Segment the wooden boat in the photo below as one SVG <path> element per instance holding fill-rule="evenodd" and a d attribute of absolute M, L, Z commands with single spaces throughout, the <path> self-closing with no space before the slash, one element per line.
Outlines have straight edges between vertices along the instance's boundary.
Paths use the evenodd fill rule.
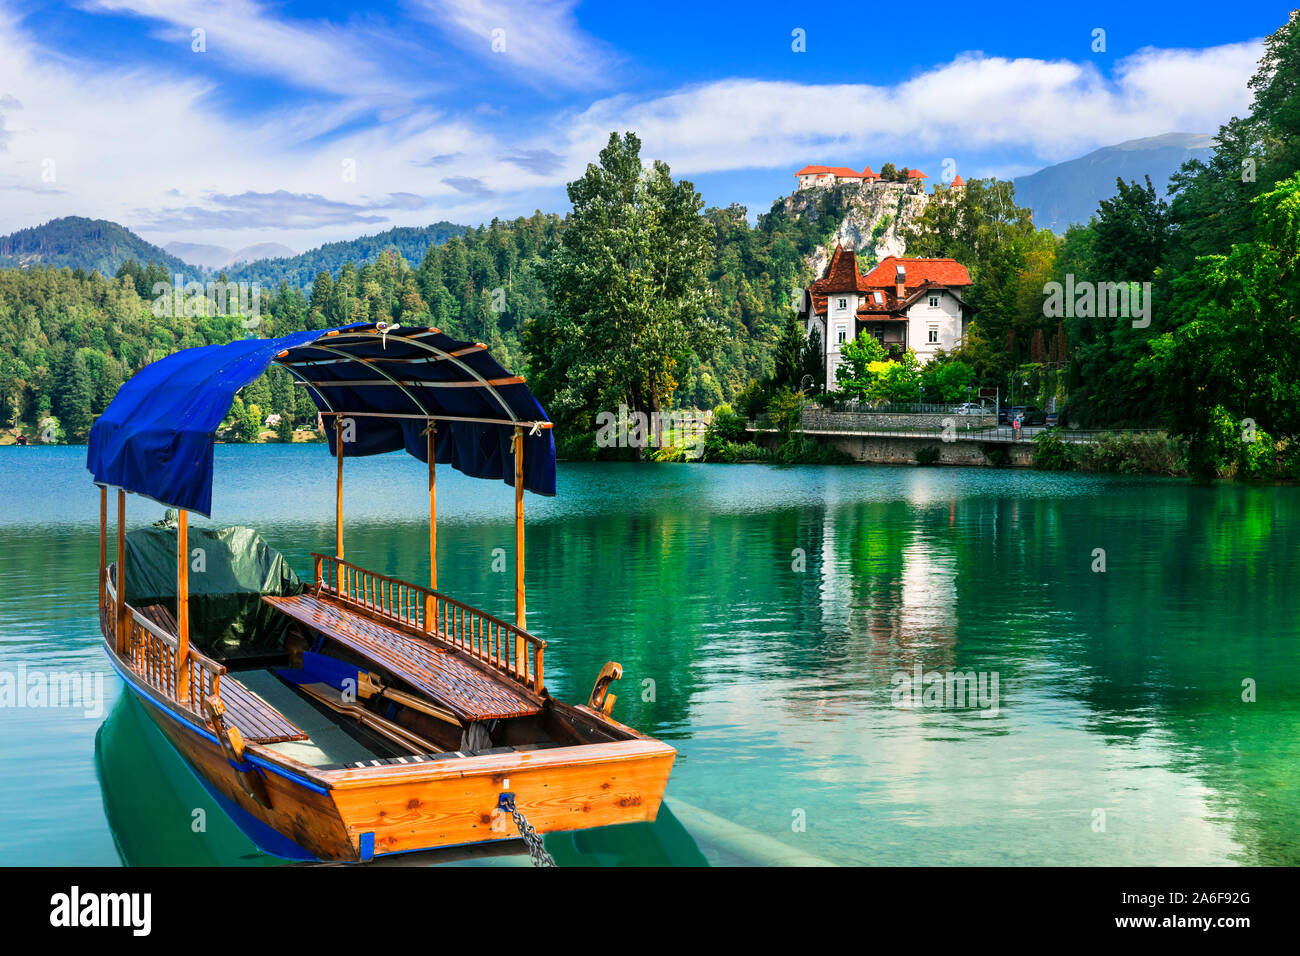
<path fill-rule="evenodd" d="M 610 684 L 622 675 L 618 663 L 605 664 L 587 701 L 574 705 L 552 698 L 544 684 L 544 642 L 525 630 L 523 491 L 554 494 L 554 444 L 546 415 L 519 377 L 509 376 L 479 344 L 456 341 L 434 329 L 364 324 L 182 351 L 145 367 L 125 385 L 92 430 L 87 465 L 100 489 L 100 619 L 108 656 L 127 687 L 233 820 L 266 852 L 289 859 L 364 862 L 384 855 L 517 838 L 531 827 L 537 834 L 656 819 L 675 750 L 612 719 Z M 210 513 L 214 434 L 239 390 L 273 363 L 289 370 L 324 417 L 336 467 L 335 553 L 313 555 L 313 577 L 296 593 L 262 595 L 285 636 L 269 653 L 223 660 L 190 642 L 203 623 L 192 608 L 188 512 Z M 514 485 L 516 529 L 516 621 L 511 624 L 437 591 L 436 465 Z M 430 517 L 430 584 L 423 586 L 369 571 L 343 559 L 343 458 L 403 449 L 427 462 Z M 127 560 L 125 500 L 129 491 L 177 508 L 174 600 L 128 604 L 134 565 Z M 116 562 L 108 561 L 108 488 L 117 487 Z"/>

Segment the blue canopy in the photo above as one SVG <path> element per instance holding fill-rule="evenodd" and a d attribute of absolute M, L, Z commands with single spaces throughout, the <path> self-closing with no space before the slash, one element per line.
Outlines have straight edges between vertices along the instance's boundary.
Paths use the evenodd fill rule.
<path fill-rule="evenodd" d="M 432 328 L 387 326 L 366 323 L 325 330 L 299 332 L 273 339 L 249 339 L 184 350 L 147 365 L 124 385 L 90 432 L 87 465 L 96 483 L 121 487 L 176 507 L 210 516 L 215 432 L 229 410 L 237 391 L 257 378 L 273 363 L 290 371 L 326 417 L 330 454 L 335 452 L 334 418 L 345 418 L 344 458 L 403 450 L 427 462 L 427 429 L 432 419 L 436 430 L 435 459 L 471 476 L 515 482 L 511 444 L 517 425 L 524 428 L 524 489 L 543 495 L 555 495 L 555 447 L 547 415 L 519 376 L 510 376 L 479 343 L 460 342 Z"/>

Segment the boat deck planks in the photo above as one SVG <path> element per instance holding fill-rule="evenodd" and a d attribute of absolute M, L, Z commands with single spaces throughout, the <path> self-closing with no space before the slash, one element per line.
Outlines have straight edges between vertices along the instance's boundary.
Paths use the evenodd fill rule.
<path fill-rule="evenodd" d="M 263 600 L 285 613 L 388 669 L 396 676 L 429 695 L 465 722 L 538 714 L 541 706 L 488 673 L 464 662 L 455 654 L 310 594 L 287 597 L 264 596 Z"/>
<path fill-rule="evenodd" d="M 266 744 L 273 743 L 307 741 L 310 737 L 287 719 L 280 712 L 243 686 L 234 676 L 229 674 L 221 680 L 220 696 L 226 710 L 226 717 L 238 727 L 246 742 Z"/>
<path fill-rule="evenodd" d="M 264 744 L 301 741 L 307 741 L 309 736 L 282 715 L 279 711 L 243 686 L 235 675 L 228 674 L 222 678 L 220 696 L 226 711 L 226 718 L 237 727 L 246 742 Z M 177 623 L 174 613 L 165 605 L 155 604 L 136 608 L 138 613 L 174 638 L 177 633 Z"/>

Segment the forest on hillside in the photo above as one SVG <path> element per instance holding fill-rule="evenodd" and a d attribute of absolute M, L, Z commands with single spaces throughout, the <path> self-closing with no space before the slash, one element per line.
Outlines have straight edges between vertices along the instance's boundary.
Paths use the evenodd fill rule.
<path fill-rule="evenodd" d="M 368 320 L 435 326 L 456 337 L 486 343 L 507 369 L 529 372 L 521 331 L 547 309 L 547 297 L 536 270 L 565 228 L 563 218 L 538 212 L 534 216 L 469 228 L 430 248 L 419 263 L 409 263 L 396 250 L 386 249 L 372 263 L 345 263 L 335 272 L 320 270 L 305 290 L 286 281 L 260 292 L 258 326 L 250 331 L 240 315 L 154 315 L 155 284 L 172 281 L 163 265 L 128 261 L 110 278 L 95 272 L 43 266 L 0 270 L 0 427 L 36 426 L 51 419 L 61 440 L 83 441 L 95 416 L 102 412 L 120 383 L 146 364 L 177 350 L 257 334 L 259 338 Z M 753 379 L 771 371 L 773 349 L 796 286 L 807 279 L 804 260 L 833 227 L 837 196 L 827 195 L 817 229 L 808 218 L 790 222 L 778 203 L 751 228 L 743 206 L 706 210 L 716 252 L 709 265 L 709 278 L 718 290 L 716 319 L 728 332 L 719 351 L 690 365 L 675 400 L 707 408 L 731 399 Z M 308 402 L 289 404 L 294 391 L 283 382 L 284 373 L 274 369 L 243 392 L 243 405 L 308 425 L 315 417 Z M 239 281 L 233 271 L 219 280 Z"/>

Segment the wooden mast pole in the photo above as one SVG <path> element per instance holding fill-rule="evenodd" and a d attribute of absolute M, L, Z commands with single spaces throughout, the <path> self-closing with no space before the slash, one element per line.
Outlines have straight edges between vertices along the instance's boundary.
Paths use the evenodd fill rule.
<path fill-rule="evenodd" d="M 189 655 L 189 617 L 188 600 L 189 596 L 188 577 L 188 512 L 184 509 L 179 509 L 177 539 L 177 604 L 176 611 L 177 625 L 176 676 L 176 698 L 182 702 L 188 701 L 190 694 L 190 685 L 188 661 Z"/>
<path fill-rule="evenodd" d="M 124 655 L 128 649 L 127 617 L 125 597 L 125 490 L 119 486 L 117 500 L 117 548 L 115 594 L 116 599 L 115 618 L 116 624 L 115 631 L 117 652 Z"/>
<path fill-rule="evenodd" d="M 338 560 L 342 560 L 344 556 L 343 533 L 343 427 L 341 416 L 335 416 L 337 473 L 336 482 L 336 541 L 335 556 Z"/>
<path fill-rule="evenodd" d="M 436 541 L 437 531 L 435 440 L 436 432 L 436 423 L 430 421 L 427 436 L 428 480 L 430 522 L 429 529 L 430 577 L 430 589 L 437 590 L 437 572 Z"/>
<path fill-rule="evenodd" d="M 108 511 L 107 486 L 99 485 L 100 496 L 99 559 L 99 595 L 98 606 L 102 612 L 106 608 L 107 554 L 107 521 Z"/>
<path fill-rule="evenodd" d="M 526 630 L 525 588 L 524 577 L 525 556 L 523 486 L 523 459 L 524 439 L 522 426 L 516 426 L 514 436 L 515 543 L 516 551 L 516 579 L 515 583 L 516 611 L 516 624 L 522 630 Z M 527 681 L 528 669 L 525 642 L 516 638 L 516 659 L 517 671 Z"/>
<path fill-rule="evenodd" d="M 437 519 L 436 504 L 436 473 L 435 450 L 436 423 L 429 419 L 427 434 L 427 455 L 430 522 L 429 527 L 430 579 L 430 591 L 437 589 L 436 524 Z M 423 608 L 425 632 L 433 634 L 437 632 L 438 612 L 437 599 L 431 594 L 426 594 Z"/>

